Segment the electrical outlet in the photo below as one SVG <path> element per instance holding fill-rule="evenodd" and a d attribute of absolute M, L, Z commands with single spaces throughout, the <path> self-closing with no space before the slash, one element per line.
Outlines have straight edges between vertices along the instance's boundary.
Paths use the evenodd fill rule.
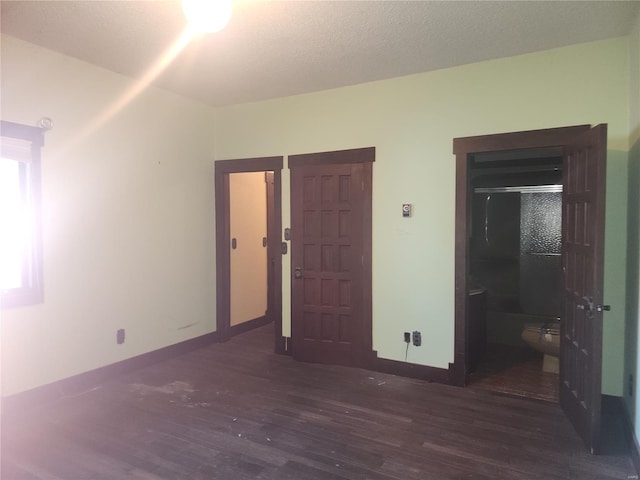
<path fill-rule="evenodd" d="M 410 343 L 411 341 L 411 336 L 410 332 L 404 332 L 404 342 L 406 343 Z"/>
<path fill-rule="evenodd" d="M 125 340 L 125 330 L 123 329 L 119 329 L 117 332 L 116 338 L 117 344 L 123 344 Z"/>
<path fill-rule="evenodd" d="M 413 334 L 413 345 L 416 346 L 420 346 L 421 344 L 421 333 L 418 331 L 414 331 Z"/>

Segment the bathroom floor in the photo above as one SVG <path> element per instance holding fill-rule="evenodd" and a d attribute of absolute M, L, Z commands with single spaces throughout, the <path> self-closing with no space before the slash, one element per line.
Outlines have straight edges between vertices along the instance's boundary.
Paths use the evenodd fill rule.
<path fill-rule="evenodd" d="M 470 376 L 469 387 L 498 392 L 512 395 L 538 399 L 553 402 L 558 402 L 559 392 L 559 378 L 557 374 L 542 372 L 543 355 L 524 347 L 495 344 L 489 344 L 474 371 Z"/>

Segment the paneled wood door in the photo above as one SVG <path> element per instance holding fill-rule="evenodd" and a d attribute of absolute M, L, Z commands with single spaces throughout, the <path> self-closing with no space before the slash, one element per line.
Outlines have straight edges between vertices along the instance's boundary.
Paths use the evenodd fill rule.
<path fill-rule="evenodd" d="M 576 141 L 566 146 L 564 162 L 563 211 L 562 239 L 563 244 L 564 298 L 564 314 L 561 324 L 561 337 L 560 400 L 561 406 L 593 453 L 597 453 L 600 445 L 602 329 L 603 310 L 603 286 L 604 226 L 607 125 L 599 125 L 577 137 Z"/>
<path fill-rule="evenodd" d="M 315 163 L 314 156 L 290 156 L 291 178 L 292 264 L 292 351 L 294 358 L 304 361 L 365 366 L 372 356 L 371 330 L 371 163 Z M 315 160 L 321 162 L 324 155 L 336 155 L 344 161 L 359 159 L 357 150 L 316 155 Z M 356 152 L 355 158 L 346 152 Z"/>

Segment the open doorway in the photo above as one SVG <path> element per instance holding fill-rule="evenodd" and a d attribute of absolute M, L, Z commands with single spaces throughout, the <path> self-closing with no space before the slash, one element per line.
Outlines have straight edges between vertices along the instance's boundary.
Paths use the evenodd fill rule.
<path fill-rule="evenodd" d="M 454 361 L 450 366 L 450 378 L 452 383 L 463 386 L 468 384 L 473 351 L 471 338 L 474 333 L 476 317 L 487 310 L 473 303 L 473 280 L 470 276 L 470 253 L 472 196 L 470 185 L 475 159 L 491 152 L 499 153 L 528 150 L 562 148 L 562 229 L 561 233 L 562 301 L 560 324 L 559 395 L 560 405 L 592 453 L 598 453 L 600 446 L 602 392 L 602 330 L 603 311 L 610 307 L 603 304 L 605 201 L 607 124 L 592 127 L 587 125 L 453 139 L 456 162 L 455 284 L 455 328 Z M 541 328 L 538 338 L 546 336 L 547 332 Z"/>
<path fill-rule="evenodd" d="M 562 307 L 561 229 L 562 211 L 562 147 L 475 153 L 469 164 L 469 191 L 470 207 L 467 212 L 470 227 L 468 256 L 469 262 L 469 300 L 472 318 L 469 323 L 469 386 L 508 394 L 557 402 L 559 393 L 560 320 Z"/>
<path fill-rule="evenodd" d="M 282 270 L 280 245 L 281 219 L 281 174 L 283 157 L 264 157 L 251 159 L 216 161 L 215 166 L 216 227 L 216 257 L 217 333 L 220 340 L 224 341 L 236 334 L 274 322 L 274 350 L 279 353 L 284 353 L 284 343 L 282 337 Z"/>
<path fill-rule="evenodd" d="M 272 321 L 268 313 L 268 296 L 267 215 L 267 203 L 272 200 L 268 198 L 267 185 L 268 178 L 273 176 L 273 172 L 242 172 L 229 174 L 229 193 L 231 250 L 230 255 L 230 331 L 232 335 L 264 325 Z"/>

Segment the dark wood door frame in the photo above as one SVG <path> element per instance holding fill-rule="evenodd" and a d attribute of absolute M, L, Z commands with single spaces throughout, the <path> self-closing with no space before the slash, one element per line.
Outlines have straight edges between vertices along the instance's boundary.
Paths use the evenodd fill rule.
<path fill-rule="evenodd" d="M 562 147 L 570 143 L 576 136 L 589 130 L 591 125 L 576 126 L 469 137 L 457 138 L 453 139 L 453 152 L 456 157 L 456 206 L 455 229 L 455 323 L 454 362 L 449 365 L 450 382 L 455 385 L 463 386 L 467 384 L 468 370 L 467 339 L 467 317 L 468 305 L 467 284 L 469 268 L 468 249 L 469 235 L 468 212 L 470 208 L 469 183 L 469 173 L 470 155 L 485 152 L 494 152 L 511 150 L 556 147 Z"/>
<path fill-rule="evenodd" d="M 269 316 L 274 319 L 275 353 L 285 353 L 285 344 L 282 335 L 282 266 L 280 249 L 282 226 L 281 175 L 283 164 L 283 157 L 262 157 L 246 159 L 223 160 L 215 162 L 216 261 L 216 331 L 220 341 L 226 341 L 230 336 L 230 207 L 229 174 L 251 172 L 273 172 L 273 188 L 267 187 L 267 194 L 273 197 L 267 216 L 268 223 L 267 232 L 267 253 L 269 260 L 273 257 L 275 261 L 268 260 L 274 266 L 268 277 Z"/>
<path fill-rule="evenodd" d="M 362 224 L 362 314 L 363 336 L 361 345 L 356 354 L 358 367 L 371 368 L 373 360 L 372 327 L 372 180 L 373 170 L 372 166 L 375 159 L 375 147 L 316 153 L 293 155 L 288 156 L 288 167 L 293 168 L 305 166 L 329 164 L 352 164 L 359 163 L 363 164 L 363 199 L 362 209 L 363 213 Z M 291 271 L 292 291 L 292 312 L 293 310 L 293 288 L 295 280 Z M 292 244 L 292 250 L 297 247 Z"/>

